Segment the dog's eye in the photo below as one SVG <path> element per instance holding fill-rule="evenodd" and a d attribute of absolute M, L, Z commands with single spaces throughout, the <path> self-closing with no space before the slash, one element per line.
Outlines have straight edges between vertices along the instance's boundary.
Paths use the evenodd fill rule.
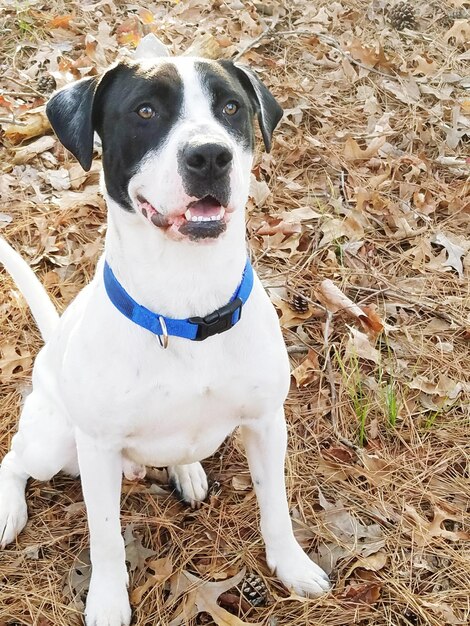
<path fill-rule="evenodd" d="M 146 120 L 149 119 L 153 118 L 155 115 L 155 110 L 150 105 L 146 104 L 144 104 L 137 109 L 137 114 L 142 118 Z"/>
<path fill-rule="evenodd" d="M 229 101 L 225 106 L 223 110 L 224 113 L 229 116 L 233 116 L 239 109 L 239 105 L 234 101 Z"/>

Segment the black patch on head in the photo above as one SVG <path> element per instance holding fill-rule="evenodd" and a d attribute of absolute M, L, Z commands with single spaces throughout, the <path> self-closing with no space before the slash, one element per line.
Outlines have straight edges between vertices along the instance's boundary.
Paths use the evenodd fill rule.
<path fill-rule="evenodd" d="M 225 232 L 226 228 L 226 223 L 220 219 L 216 221 L 206 222 L 191 222 L 189 221 L 185 223 L 179 228 L 179 232 L 187 237 L 192 241 L 196 241 L 210 238 L 215 239 Z"/>
<path fill-rule="evenodd" d="M 221 62 L 201 61 L 195 63 L 195 69 L 200 78 L 204 90 L 211 104 L 213 115 L 240 144 L 247 149 L 254 150 L 254 139 L 253 118 L 256 112 L 252 101 L 245 88 L 241 83 L 235 71 L 231 71 L 234 64 Z M 224 107 L 229 102 L 236 102 L 239 107 L 237 112 L 231 116 L 224 114 Z"/>
<path fill-rule="evenodd" d="M 49 102 L 46 111 L 52 126 L 61 141 L 74 155 L 86 170 L 90 169 L 93 151 L 93 132 L 97 132 L 101 138 L 103 149 L 103 167 L 107 191 L 114 200 L 130 212 L 134 210 L 127 190 L 129 182 L 145 155 L 151 150 L 157 149 L 165 140 L 180 115 L 183 101 L 183 87 L 181 79 L 174 65 L 170 63 L 163 63 L 144 72 L 137 63 L 121 63 L 107 71 L 99 81 L 96 77 L 78 81 L 55 94 Z M 155 111 L 155 116 L 145 120 L 136 113 L 142 105 L 150 105 Z"/>
<path fill-rule="evenodd" d="M 107 191 L 114 200 L 129 210 L 133 209 L 127 190 L 131 178 L 147 153 L 152 150 L 157 149 L 162 145 L 180 115 L 183 101 L 183 85 L 175 66 L 170 63 L 165 63 L 145 74 L 135 66 L 121 66 L 115 69 L 113 76 L 105 76 L 107 84 L 99 87 L 94 110 L 94 125 L 103 143 L 103 167 Z M 144 104 L 150 105 L 155 111 L 155 117 L 143 120 L 136 111 Z"/>

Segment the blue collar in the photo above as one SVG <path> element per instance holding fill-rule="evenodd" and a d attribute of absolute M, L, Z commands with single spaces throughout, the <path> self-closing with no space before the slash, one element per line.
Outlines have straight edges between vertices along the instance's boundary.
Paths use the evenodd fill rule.
<path fill-rule="evenodd" d="M 228 304 L 203 317 L 191 317 L 187 319 L 173 319 L 153 312 L 133 300 L 116 278 L 111 268 L 105 260 L 104 267 L 104 285 L 109 298 L 116 308 L 126 317 L 138 325 L 159 336 L 161 345 L 166 348 L 169 336 L 176 336 L 196 341 L 200 341 L 212 336 L 229 330 L 240 320 L 242 307 L 249 298 L 253 285 L 253 268 L 247 259 L 240 283 Z"/>

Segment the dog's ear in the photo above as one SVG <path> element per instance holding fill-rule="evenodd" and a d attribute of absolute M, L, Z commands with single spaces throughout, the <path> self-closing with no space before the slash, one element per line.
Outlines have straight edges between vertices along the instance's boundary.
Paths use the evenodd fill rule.
<path fill-rule="evenodd" d="M 99 77 L 91 77 L 82 79 L 63 88 L 55 93 L 48 102 L 46 108 L 46 114 L 53 129 L 61 142 L 77 159 L 85 171 L 89 170 L 92 162 L 94 129 L 93 124 L 93 105 Z"/>
<path fill-rule="evenodd" d="M 233 65 L 240 81 L 244 87 L 255 108 L 265 146 L 267 152 L 270 152 L 273 132 L 283 116 L 283 110 L 269 90 L 251 69 L 245 66 L 234 63 Z"/>

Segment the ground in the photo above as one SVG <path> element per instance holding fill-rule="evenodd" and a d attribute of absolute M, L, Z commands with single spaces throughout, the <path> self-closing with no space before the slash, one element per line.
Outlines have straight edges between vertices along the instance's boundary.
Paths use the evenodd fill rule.
<path fill-rule="evenodd" d="M 152 31 L 175 53 L 198 51 L 213 57 L 237 58 L 255 68 L 286 110 L 270 155 L 258 151 L 247 218 L 253 260 L 277 308 L 292 359 L 293 376 L 287 411 L 290 438 L 287 471 L 290 506 L 298 538 L 310 555 L 332 575 L 333 592 L 318 601 L 291 596 L 267 569 L 259 533 L 255 500 L 243 451 L 236 435 L 204 464 L 213 483 L 208 501 L 195 512 L 172 497 L 165 472 L 154 468 L 143 482 L 124 482 L 122 505 L 135 625 L 213 624 L 431 626 L 469 623 L 470 554 L 469 367 L 470 314 L 469 161 L 470 107 L 468 70 L 470 30 L 470 3 L 464 0 L 413 2 L 415 20 L 391 25 L 391 3 L 385 0 L 250 2 L 236 0 L 149 2 L 3 0 L 1 10 L 0 138 L 2 142 L 0 232 L 29 260 L 61 310 L 90 278 L 103 244 L 106 211 L 98 188 L 99 157 L 88 175 L 59 145 L 46 125 L 42 107 L 52 89 L 71 79 L 98 73 L 118 56 L 129 54 L 143 35 Z M 70 626 L 79 624 L 89 575 L 85 513 L 78 481 L 60 475 L 49 483 L 31 482 L 28 491 L 30 521 L 16 543 L 0 554 L 0 625 Z M 0 454 L 7 451 L 41 340 L 25 304 L 8 277 L 2 271 L 0 310 Z M 241 598 L 245 568 L 257 578 L 261 607 Z"/>

